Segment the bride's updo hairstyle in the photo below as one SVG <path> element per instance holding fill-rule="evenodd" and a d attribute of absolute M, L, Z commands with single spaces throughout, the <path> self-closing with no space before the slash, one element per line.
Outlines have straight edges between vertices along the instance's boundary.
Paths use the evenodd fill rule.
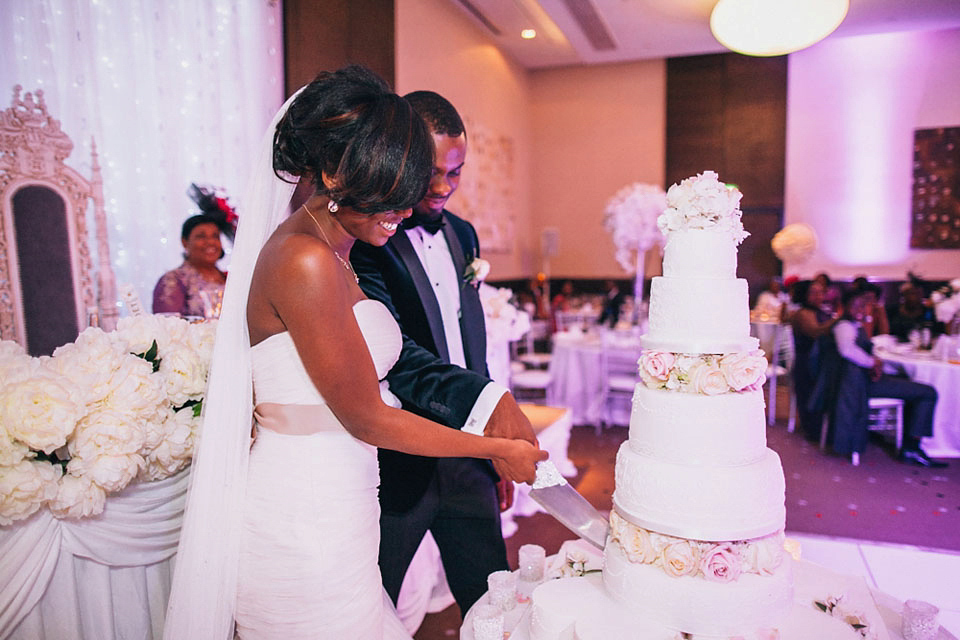
<path fill-rule="evenodd" d="M 314 179 L 317 194 L 325 194 L 340 205 L 364 213 L 409 209 L 423 198 L 427 190 L 433 162 L 433 142 L 426 125 L 405 99 L 392 92 L 384 81 L 371 71 L 361 66 L 349 66 L 335 72 L 322 72 L 299 94 L 277 126 L 273 147 L 273 168 L 278 177 L 284 179 L 280 172 Z M 321 174 L 326 174 L 333 186 L 325 188 Z"/>

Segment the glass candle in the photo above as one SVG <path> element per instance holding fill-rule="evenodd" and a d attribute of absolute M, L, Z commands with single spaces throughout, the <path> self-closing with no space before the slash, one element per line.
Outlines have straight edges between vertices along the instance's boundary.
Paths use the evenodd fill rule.
<path fill-rule="evenodd" d="M 543 580 L 544 575 L 545 557 L 545 550 L 542 546 L 534 544 L 524 544 L 519 549 L 519 577 L 520 581 L 538 583 Z"/>
<path fill-rule="evenodd" d="M 478 604 L 474 610 L 472 625 L 474 633 L 475 640 L 503 640 L 503 635 L 504 619 L 502 610 L 497 606 L 489 604 Z"/>
<path fill-rule="evenodd" d="M 905 640 L 933 640 L 938 634 L 939 629 L 938 618 L 939 608 L 929 603 L 918 600 L 907 600 L 904 604 L 901 621 L 901 631 Z"/>
<path fill-rule="evenodd" d="M 501 611 L 508 611 L 514 608 L 517 602 L 517 576 L 513 572 L 506 570 L 491 573 L 488 577 L 488 594 L 490 603 L 500 608 Z"/>

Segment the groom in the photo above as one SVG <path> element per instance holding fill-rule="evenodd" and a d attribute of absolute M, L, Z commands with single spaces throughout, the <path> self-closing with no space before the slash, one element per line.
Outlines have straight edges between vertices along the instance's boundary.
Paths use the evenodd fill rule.
<path fill-rule="evenodd" d="M 484 317 L 476 287 L 465 280 L 466 267 L 480 254 L 474 226 L 443 208 L 457 187 L 466 156 L 467 140 L 463 122 L 454 107 L 439 94 L 422 90 L 404 96 L 427 123 L 435 143 L 434 167 L 428 191 L 413 213 L 384 247 L 377 248 L 357 241 L 350 257 L 366 296 L 382 301 L 397 317 L 405 339 L 400 359 L 387 376 L 391 391 L 401 399 L 405 409 L 454 428 L 482 435 L 536 440 L 531 425 L 507 389 L 488 379 Z M 404 575 L 426 531 L 430 531 L 436 540 L 451 591 L 463 615 L 487 589 L 486 578 L 491 572 L 508 568 L 498 512 L 512 504 L 513 483 L 501 482 L 490 461 L 465 458 L 427 458 L 379 450 L 381 521 L 380 565 L 384 586 L 396 604 Z"/>

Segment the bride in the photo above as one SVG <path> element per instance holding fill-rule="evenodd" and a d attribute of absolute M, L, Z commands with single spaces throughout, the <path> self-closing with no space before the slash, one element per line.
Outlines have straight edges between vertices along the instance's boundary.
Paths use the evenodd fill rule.
<path fill-rule="evenodd" d="M 384 245 L 426 190 L 433 154 L 429 131 L 407 103 L 370 72 L 357 66 L 322 74 L 288 101 L 270 128 L 241 221 L 227 285 L 179 550 L 164 635 L 168 640 L 231 638 L 235 626 L 239 638 L 409 638 L 382 590 L 377 562 L 379 527 L 377 446 L 420 455 L 491 458 L 512 481 L 532 482 L 536 463 L 547 455 L 526 441 L 473 436 L 402 411 L 383 379 L 401 351 L 401 334 L 391 314 L 378 302 L 364 298 L 348 261 L 354 240 Z M 302 176 L 315 184 L 315 194 L 281 224 L 293 189 L 279 175 Z M 250 446 L 250 415 L 256 416 L 256 437 Z"/>

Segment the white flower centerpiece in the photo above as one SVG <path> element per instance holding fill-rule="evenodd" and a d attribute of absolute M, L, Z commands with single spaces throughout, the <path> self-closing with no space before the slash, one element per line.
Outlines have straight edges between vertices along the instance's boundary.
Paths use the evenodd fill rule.
<path fill-rule="evenodd" d="M 656 185 L 635 182 L 621 189 L 608 201 L 604 210 L 604 226 L 612 235 L 612 239 L 616 248 L 615 258 L 624 271 L 635 275 L 634 296 L 634 309 L 638 310 L 643 291 L 644 277 L 644 263 L 646 251 L 663 242 L 663 236 L 658 229 L 657 220 L 667 207 L 666 194 L 662 188 Z"/>
<path fill-rule="evenodd" d="M 955 278 L 945 286 L 938 289 L 931 294 L 931 301 L 934 306 L 934 311 L 938 321 L 947 324 L 960 314 L 960 278 Z"/>
<path fill-rule="evenodd" d="M 0 525 L 9 525 L 47 507 L 59 518 L 82 518 L 102 513 L 107 495 L 121 490 L 133 481 L 149 482 L 166 478 L 185 468 L 192 456 L 215 334 L 215 322 L 191 323 L 176 317 L 143 315 L 121 319 L 116 331 L 108 333 L 98 328 L 85 329 L 75 342 L 59 347 L 52 356 L 30 357 L 16 342 L 0 341 Z"/>

